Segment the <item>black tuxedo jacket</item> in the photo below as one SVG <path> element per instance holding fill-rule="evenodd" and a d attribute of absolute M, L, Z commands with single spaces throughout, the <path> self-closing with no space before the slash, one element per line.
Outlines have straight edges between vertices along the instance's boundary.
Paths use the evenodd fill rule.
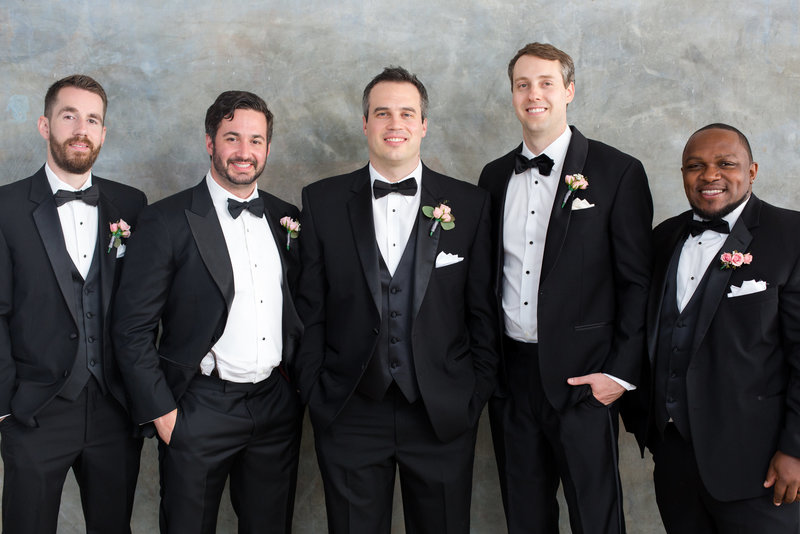
<path fill-rule="evenodd" d="M 777 450 L 800 458 L 800 244 L 796 232 L 800 225 L 800 213 L 771 206 L 752 195 L 722 248 L 722 252 L 750 252 L 753 257 L 752 263 L 735 269 L 720 269 L 721 261 L 712 261 L 690 352 L 687 386 L 690 431 L 699 469 L 704 485 L 716 499 L 726 501 L 750 498 L 773 490 L 762 487 L 770 460 Z M 669 262 L 674 252 L 683 246 L 692 216 L 690 211 L 662 222 L 654 231 L 655 265 L 647 314 L 648 361 L 639 396 L 648 402 L 654 380 L 667 380 L 666 376 L 654 376 L 659 323 Z M 727 297 L 731 286 L 740 287 L 745 280 L 766 281 L 768 290 L 734 298 Z M 648 437 L 648 425 L 642 425 L 636 434 L 642 446 Z M 654 422 L 650 419 L 650 437 Z"/>
<path fill-rule="evenodd" d="M 139 423 L 148 422 L 173 410 L 199 368 L 201 361 L 223 333 L 234 294 L 233 272 L 223 233 L 204 178 L 199 185 L 154 203 L 142 212 L 138 230 L 129 241 L 128 262 L 124 270 L 114 310 L 114 339 L 119 364 L 131 401 L 134 418 Z M 266 217 L 279 251 L 283 272 L 283 362 L 289 365 L 302 332 L 302 326 L 294 308 L 293 293 L 299 270 L 299 239 L 292 239 L 290 250 L 286 251 L 286 231 L 278 222 L 283 216 L 300 217 L 297 208 L 260 189 L 258 194 L 264 201 Z M 156 343 L 160 324 L 160 339 Z"/>
<path fill-rule="evenodd" d="M 444 232 L 439 226 L 431 237 L 429 233 L 431 221 L 420 210 L 414 270 L 412 350 L 420 393 L 438 438 L 447 442 L 473 426 L 496 384 L 495 313 L 491 292 L 489 197 L 473 185 L 438 174 L 423 166 L 421 185 L 421 206 L 434 206 L 447 199 L 455 219 L 455 227 Z M 352 173 L 323 180 L 303 189 L 303 268 L 297 304 L 306 329 L 299 356 L 301 398 L 309 402 L 312 421 L 324 427 L 331 423 L 353 393 L 376 347 L 381 320 L 380 254 L 375 236 L 369 170 L 366 166 Z M 435 258 L 442 251 L 459 255 L 464 261 L 436 269 Z"/>
<path fill-rule="evenodd" d="M 537 311 L 540 366 L 546 397 L 557 410 L 567 409 L 592 393 L 589 385 L 576 387 L 567 384 L 567 378 L 598 372 L 604 372 L 634 384 L 638 382 L 645 351 L 644 318 L 651 260 L 650 232 L 652 223 L 652 201 L 644 169 L 639 161 L 607 145 L 586 138 L 572 126 L 572 135 L 561 176 L 549 177 L 559 181 L 545 241 Z M 481 174 L 479 186 L 491 192 L 494 227 L 494 284 L 499 315 L 499 331 L 504 332 L 502 305 L 502 287 L 504 256 L 503 241 L 503 219 L 507 186 L 514 171 L 515 155 L 521 151 L 521 145 L 508 154 L 486 165 Z M 563 209 L 561 204 L 568 189 L 563 177 L 578 173 L 585 175 L 589 188 L 574 192 Z M 577 197 L 596 205 L 588 209 L 572 211 L 570 206 Z"/>
<path fill-rule="evenodd" d="M 53 195 L 43 166 L 35 175 L 0 188 L 0 415 L 11 413 L 21 424 L 35 426 L 35 415 L 61 390 L 74 363 L 78 348 L 79 309 L 72 280 L 73 263 L 67 251 Z M 104 317 L 103 340 L 104 373 L 109 390 L 123 406 L 127 405 L 118 369 L 113 363 L 109 327 L 109 307 L 118 282 L 118 274 L 124 257 L 117 258 L 117 249 L 106 252 L 111 233 L 108 225 L 121 219 L 131 224 L 133 233 L 137 232 L 137 216 L 146 203 L 146 197 L 142 192 L 131 187 L 93 176 L 93 182 L 100 190 L 97 246 L 94 254 L 99 254 L 102 300 Z"/>

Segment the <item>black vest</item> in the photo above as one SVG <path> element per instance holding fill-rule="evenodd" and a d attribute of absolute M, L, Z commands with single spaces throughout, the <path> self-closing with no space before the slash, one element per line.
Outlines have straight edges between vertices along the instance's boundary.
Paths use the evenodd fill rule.
<path fill-rule="evenodd" d="M 75 266 L 71 264 L 73 286 L 79 321 L 77 326 L 78 348 L 75 360 L 71 372 L 59 394 L 63 398 L 74 400 L 79 396 L 91 376 L 95 377 L 103 392 L 106 393 L 106 386 L 103 376 L 103 320 L 100 266 L 100 255 L 106 253 L 99 241 L 98 237 L 98 242 L 89 271 L 85 280 L 82 277 Z M 111 254 L 117 252 L 112 249 Z"/>
<path fill-rule="evenodd" d="M 416 251 L 416 239 L 419 223 L 416 223 L 409 237 L 400 262 L 392 276 L 380 254 L 380 274 L 382 294 L 380 335 L 374 352 L 358 386 L 360 392 L 376 400 L 381 400 L 392 382 L 395 382 L 407 400 L 412 403 L 419 398 L 420 394 L 415 372 L 411 339 L 414 284 L 414 270 Z"/>
<path fill-rule="evenodd" d="M 690 440 L 689 413 L 686 384 L 686 378 L 690 362 L 690 352 L 695 333 L 702 297 L 707 286 L 710 269 L 717 264 L 712 261 L 687 305 L 682 312 L 678 312 L 678 305 L 676 296 L 678 263 L 683 246 L 681 243 L 673 254 L 666 277 L 666 284 L 660 317 L 657 353 L 656 358 L 655 405 L 658 429 L 662 436 L 667 422 L 671 418 L 677 429 L 686 440 Z"/>

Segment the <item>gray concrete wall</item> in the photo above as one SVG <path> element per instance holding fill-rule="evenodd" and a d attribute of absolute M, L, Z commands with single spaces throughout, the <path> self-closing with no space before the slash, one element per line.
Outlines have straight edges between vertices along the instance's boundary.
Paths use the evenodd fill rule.
<path fill-rule="evenodd" d="M 106 143 L 95 168 L 97 174 L 141 187 L 153 201 L 198 182 L 208 167 L 203 130 L 204 112 L 219 92 L 232 88 L 252 90 L 266 98 L 276 116 L 272 153 L 260 186 L 298 204 L 302 185 L 364 164 L 367 154 L 360 119 L 360 94 L 367 81 L 387 64 L 400 64 L 421 76 L 431 96 L 429 131 L 423 145 L 423 159 L 433 168 L 474 183 L 483 165 L 520 142 L 520 129 L 511 109 L 506 63 L 519 47 L 532 40 L 552 42 L 574 56 L 577 69 L 576 96 L 569 109 L 569 120 L 587 134 L 641 158 L 648 172 L 656 209 L 656 222 L 686 208 L 679 175 L 680 153 L 689 133 L 708 122 L 725 121 L 740 127 L 750 138 L 760 170 L 754 191 L 766 200 L 784 206 L 800 206 L 800 188 L 797 184 L 800 69 L 800 7 L 797 0 L 674 0 L 670 2 L 618 0 L 511 1 L 415 0 L 392 4 L 375 0 L 227 2 L 196 0 L 192 2 L 107 0 L 103 1 L 2 0 L 0 14 L 0 185 L 32 174 L 45 161 L 44 143 L 35 130 L 45 91 L 54 80 L 77 71 L 95 76 L 110 94 Z M 646 534 L 662 531 L 652 493 L 650 460 L 641 460 L 629 435 L 620 443 L 628 532 Z M 473 533 L 505 533 L 487 421 L 483 420 L 478 444 L 473 503 Z M 306 428 L 295 521 L 298 533 L 324 533 L 324 510 L 310 427 Z M 136 533 L 155 533 L 158 491 L 153 442 L 145 446 L 134 520 Z M 76 489 L 71 477 L 65 492 L 61 533 L 82 532 Z M 231 508 L 224 503 L 220 532 L 234 532 Z M 397 532 L 402 532 L 402 518 L 397 513 Z"/>

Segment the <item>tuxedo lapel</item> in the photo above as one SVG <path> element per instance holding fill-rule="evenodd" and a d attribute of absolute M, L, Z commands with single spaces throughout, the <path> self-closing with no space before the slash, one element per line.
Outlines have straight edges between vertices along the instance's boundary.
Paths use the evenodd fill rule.
<path fill-rule="evenodd" d="M 66 302 L 71 315 L 76 324 L 78 324 L 78 316 L 71 276 L 73 264 L 65 245 L 64 238 L 52 191 L 47 180 L 44 170 L 42 169 L 34 177 L 31 183 L 31 189 L 30 200 L 40 205 L 32 213 L 37 230 L 41 238 L 52 269 L 63 297 Z"/>
<path fill-rule="evenodd" d="M 230 257 L 225 242 L 225 238 L 204 179 L 199 185 L 192 190 L 192 208 L 185 210 L 187 220 L 202 260 L 225 299 L 228 312 L 230 309 L 234 294 L 234 287 L 233 274 Z"/>
<path fill-rule="evenodd" d="M 707 285 L 702 295 L 696 328 L 690 354 L 695 353 L 706 333 L 714 317 L 722 299 L 727 292 L 733 269 L 720 269 L 720 259 L 714 258 L 709 266 Z M 742 252 L 746 252 L 752 240 L 752 235 L 749 228 L 757 225 L 758 215 L 760 208 L 760 201 L 753 195 L 732 229 L 720 252 L 731 252 L 735 250 Z"/>
<path fill-rule="evenodd" d="M 556 190 L 555 198 L 548 225 L 542 264 L 541 281 L 545 280 L 555 264 L 566 236 L 571 214 L 571 204 L 575 195 L 571 195 L 566 205 L 562 209 L 562 203 L 566 196 L 568 189 L 564 179 L 566 175 L 582 173 L 584 168 L 588 152 L 588 140 L 576 129 L 572 127 L 572 135 Z"/>
<path fill-rule="evenodd" d="M 103 309 L 107 313 L 110 304 L 115 272 L 115 266 L 117 258 L 117 249 L 112 248 L 109 253 L 108 246 L 111 233 L 109 224 L 121 220 L 120 211 L 117 209 L 112 200 L 103 189 L 100 183 L 96 183 L 100 190 L 100 199 L 98 205 L 98 230 L 97 245 L 95 250 L 95 254 L 99 254 L 99 263 L 101 276 Z"/>
<path fill-rule="evenodd" d="M 658 336 L 658 326 L 660 322 L 660 316 L 666 292 L 667 280 L 673 261 L 677 262 L 680 256 L 682 247 L 688 232 L 688 227 L 692 212 L 688 212 L 677 225 L 673 232 L 663 244 L 657 244 L 656 259 L 651 280 L 653 296 L 648 302 L 647 325 L 648 355 L 652 366 L 655 359 Z M 664 250 L 664 256 L 660 255 Z"/>
<path fill-rule="evenodd" d="M 427 290 L 428 283 L 434 267 L 440 235 L 442 231 L 441 224 L 439 224 L 431 237 L 430 232 L 430 227 L 433 221 L 422 213 L 421 206 L 436 206 L 444 200 L 441 196 L 439 180 L 423 165 L 422 176 L 422 185 L 420 207 L 418 214 L 418 226 L 416 234 L 416 245 L 414 271 L 414 293 L 412 313 L 412 317 L 416 317 Z"/>
<path fill-rule="evenodd" d="M 372 207 L 372 194 L 368 167 L 364 167 L 355 175 L 352 186 L 353 196 L 347 204 L 351 225 L 351 229 L 368 288 L 379 314 L 381 309 L 381 298 L 380 270 Z"/>

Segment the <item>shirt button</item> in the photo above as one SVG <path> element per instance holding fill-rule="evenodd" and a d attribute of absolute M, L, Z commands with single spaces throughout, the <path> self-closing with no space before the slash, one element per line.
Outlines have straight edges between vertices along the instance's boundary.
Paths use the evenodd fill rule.
<path fill-rule="evenodd" d="M 524 305 L 527 306 L 528 304 L 527 300 L 526 302 L 525 300 Z"/>
<path fill-rule="evenodd" d="M 93 367 L 96 365 L 96 362 L 93 358 L 92 360 L 90 360 L 89 364 L 92 368 Z"/>

